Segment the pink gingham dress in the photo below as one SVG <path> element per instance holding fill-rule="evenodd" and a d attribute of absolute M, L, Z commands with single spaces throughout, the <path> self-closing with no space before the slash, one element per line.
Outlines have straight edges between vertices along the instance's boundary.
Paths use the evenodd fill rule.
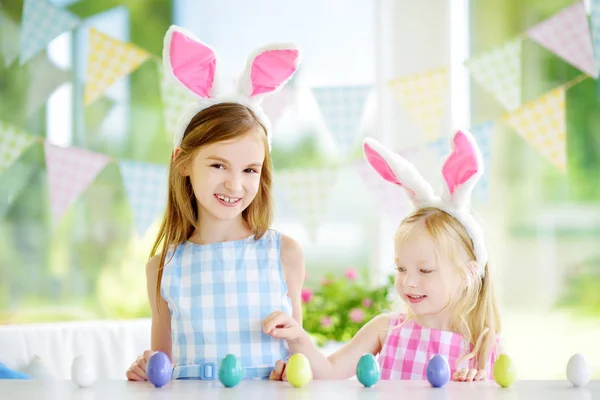
<path fill-rule="evenodd" d="M 381 380 L 422 380 L 427 379 L 426 373 L 428 361 L 436 354 L 440 354 L 448 360 L 452 376 L 457 368 L 456 362 L 459 358 L 472 350 L 473 346 L 465 342 L 459 334 L 453 332 L 423 327 L 411 320 L 406 321 L 402 326 L 398 327 L 405 319 L 405 315 L 391 316 L 387 335 L 378 359 L 381 370 Z M 492 370 L 496 357 L 497 345 L 490 353 L 490 358 L 486 368 L 488 378 L 492 380 Z M 468 368 L 474 368 L 474 359 L 470 359 Z M 459 369 L 466 368 L 468 363 L 464 360 Z"/>

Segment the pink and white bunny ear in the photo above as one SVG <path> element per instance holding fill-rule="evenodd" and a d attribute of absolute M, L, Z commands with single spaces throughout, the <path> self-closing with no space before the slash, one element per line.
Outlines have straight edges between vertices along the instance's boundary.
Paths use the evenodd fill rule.
<path fill-rule="evenodd" d="M 371 138 L 366 138 L 363 142 L 363 149 L 366 160 L 375 170 L 385 180 L 404 188 L 412 202 L 418 207 L 426 205 L 434 202 L 436 197 L 430 184 L 426 181 L 412 164 L 397 154 L 390 151 L 377 141 Z"/>
<path fill-rule="evenodd" d="M 213 50 L 198 39 L 190 32 L 183 28 L 176 26 L 171 26 L 168 30 L 164 37 L 163 58 L 163 65 L 165 73 L 173 78 L 181 84 L 194 95 L 204 99 L 212 97 L 212 91 L 215 77 L 216 67 L 216 56 Z"/>
<path fill-rule="evenodd" d="M 253 56 L 249 58 L 248 64 L 241 77 L 239 85 L 241 94 L 249 98 L 260 101 L 262 95 L 278 91 L 284 86 L 297 70 L 299 61 L 299 50 L 291 45 L 271 45 L 271 46 L 261 49 Z"/>
<path fill-rule="evenodd" d="M 477 182 L 483 174 L 484 170 L 483 161 L 480 151 L 472 134 L 467 131 L 458 131 L 453 138 L 452 145 L 452 151 L 446 159 L 443 166 L 442 171 L 443 176 L 446 183 L 442 195 L 444 202 L 452 204 L 455 208 L 469 208 L 472 191 Z"/>

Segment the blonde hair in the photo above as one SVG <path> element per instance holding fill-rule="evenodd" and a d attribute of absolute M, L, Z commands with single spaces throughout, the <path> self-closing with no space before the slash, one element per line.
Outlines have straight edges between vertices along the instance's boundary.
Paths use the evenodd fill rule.
<path fill-rule="evenodd" d="M 259 188 L 255 198 L 242 213 L 242 217 L 247 223 L 257 239 L 261 238 L 269 228 L 272 222 L 272 197 L 271 193 L 272 177 L 272 167 L 266 132 L 266 129 L 251 110 L 239 103 L 220 103 L 205 109 L 196 114 L 187 127 L 177 156 L 172 156 L 169 169 L 167 205 L 159 231 L 150 253 L 150 258 L 161 251 L 156 289 L 157 303 L 160 298 L 160 287 L 166 255 L 170 245 L 175 247 L 188 240 L 198 223 L 198 212 L 196 200 L 189 177 L 181 174 L 182 169 L 191 163 L 198 149 L 211 144 L 239 138 L 255 129 L 260 129 L 264 132 L 265 156 L 261 172 Z"/>
<path fill-rule="evenodd" d="M 448 262 L 454 267 L 464 283 L 461 293 L 454 298 L 449 299 L 445 309 L 450 309 L 452 325 L 451 330 L 457 333 L 474 345 L 473 351 L 459 358 L 457 365 L 464 359 L 475 358 L 477 369 L 485 369 L 491 350 L 496 344 L 496 338 L 501 328 L 500 316 L 492 280 L 486 263 L 484 277 L 480 276 L 475 265 L 475 257 L 473 244 L 464 227 L 457 219 L 441 210 L 433 207 L 417 209 L 404 219 L 397 231 L 395 239 L 398 244 L 405 241 L 414 229 L 424 229 L 432 240 L 437 250 L 437 258 Z M 407 320 L 415 318 L 408 309 Z"/>

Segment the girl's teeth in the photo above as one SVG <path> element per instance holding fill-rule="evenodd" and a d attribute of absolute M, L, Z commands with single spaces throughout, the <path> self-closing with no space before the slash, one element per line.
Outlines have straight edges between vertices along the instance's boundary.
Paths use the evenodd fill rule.
<path fill-rule="evenodd" d="M 236 198 L 230 198 L 222 196 L 216 196 L 220 199 L 226 202 L 230 203 L 234 203 L 235 202 L 239 200 Z"/>

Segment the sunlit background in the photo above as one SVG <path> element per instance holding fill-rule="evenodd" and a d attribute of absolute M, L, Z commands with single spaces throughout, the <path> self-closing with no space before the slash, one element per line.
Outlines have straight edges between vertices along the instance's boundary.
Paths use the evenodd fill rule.
<path fill-rule="evenodd" d="M 293 42 L 303 50 L 302 67 L 287 88 L 264 103 L 274 125 L 273 157 L 275 170 L 276 228 L 300 241 L 304 250 L 308 275 L 303 293 L 305 326 L 323 346 L 348 340 L 364 322 L 389 306 L 394 297 L 388 286 L 393 260 L 392 236 L 400 220 L 411 209 L 403 192 L 380 181 L 363 162 L 360 143 L 365 134 L 377 138 L 414 162 L 428 180 L 439 186 L 441 162 L 451 134 L 461 128 L 470 129 L 481 144 L 487 170 L 474 196 L 474 207 L 485 221 L 491 266 L 502 306 L 505 346 L 523 379 L 563 379 L 567 359 L 577 351 L 587 355 L 596 378 L 600 377 L 600 84 L 596 79 L 600 57 L 600 3 L 559 0 L 368 0 L 308 0 L 288 3 L 274 0 L 109 0 L 4 0 L 0 9 L 0 324 L 59 323 L 76 320 L 125 320 L 149 317 L 144 264 L 157 231 L 166 187 L 164 178 L 172 142 L 170 131 L 187 99 L 161 77 L 162 38 L 170 24 L 182 25 L 216 50 L 222 72 L 234 79 L 242 70 L 250 53 L 269 42 Z"/>

